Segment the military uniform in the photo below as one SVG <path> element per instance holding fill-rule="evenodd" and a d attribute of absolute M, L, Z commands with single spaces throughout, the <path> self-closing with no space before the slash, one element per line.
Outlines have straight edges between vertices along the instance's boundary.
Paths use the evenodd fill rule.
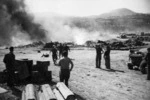
<path fill-rule="evenodd" d="M 5 55 L 3 60 L 4 64 L 5 62 L 6 68 L 8 75 L 7 85 L 9 86 L 13 86 L 15 81 L 15 77 L 14 79 L 15 73 L 14 74 L 15 70 L 15 65 L 14 67 L 15 61 L 15 55 L 13 53 L 9 53 Z"/>
<path fill-rule="evenodd" d="M 110 47 L 108 46 L 107 45 L 106 50 L 104 54 L 105 64 L 107 69 L 110 69 Z"/>
<path fill-rule="evenodd" d="M 98 44 L 96 47 L 96 68 L 101 68 L 101 59 L 102 49 Z"/>

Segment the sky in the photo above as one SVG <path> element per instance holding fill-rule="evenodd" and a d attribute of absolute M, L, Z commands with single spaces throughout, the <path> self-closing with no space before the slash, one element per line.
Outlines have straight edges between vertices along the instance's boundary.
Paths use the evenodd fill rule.
<path fill-rule="evenodd" d="M 145 13 L 150 13 L 150 0 L 25 0 L 25 3 L 28 11 L 30 11 L 32 13 L 54 13 L 62 15 L 71 16 L 86 16 L 99 15 L 103 13 L 110 12 L 108 11 L 114 10 L 120 8 L 127 8 L 136 12 Z"/>

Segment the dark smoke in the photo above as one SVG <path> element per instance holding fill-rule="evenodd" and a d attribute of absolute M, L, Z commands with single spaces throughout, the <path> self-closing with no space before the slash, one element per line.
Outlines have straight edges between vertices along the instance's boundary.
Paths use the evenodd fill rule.
<path fill-rule="evenodd" d="M 24 0 L 0 0 L 0 45 L 11 45 L 12 43 L 12 37 L 16 35 L 18 31 L 29 36 L 30 40 L 35 41 L 39 40 L 37 41 L 43 40 L 43 42 L 46 38 L 45 34 L 45 30 L 38 24 L 33 22 L 33 17 L 28 14 L 25 10 Z"/>

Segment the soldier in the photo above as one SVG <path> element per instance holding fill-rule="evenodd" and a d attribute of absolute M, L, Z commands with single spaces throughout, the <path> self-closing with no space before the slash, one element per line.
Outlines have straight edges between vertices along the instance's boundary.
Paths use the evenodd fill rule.
<path fill-rule="evenodd" d="M 58 48 L 60 49 L 58 49 L 59 51 L 59 59 L 62 57 L 63 47 L 61 43 L 60 44 Z"/>
<path fill-rule="evenodd" d="M 63 52 L 66 52 L 67 54 L 68 57 L 68 51 L 70 51 L 69 45 L 68 47 L 66 43 L 65 45 L 64 43 Z"/>
<path fill-rule="evenodd" d="M 14 71 L 15 73 L 15 65 L 14 67 L 15 61 L 15 57 L 14 52 L 13 54 L 14 49 L 15 48 L 11 47 L 9 48 L 10 52 L 4 56 L 3 62 L 5 63 L 6 67 L 6 68 L 8 75 L 7 85 L 11 87 L 13 87 L 15 82 L 15 79 L 14 81 L 15 78 L 14 79 L 15 74 Z"/>
<path fill-rule="evenodd" d="M 101 68 L 101 56 L 103 51 L 101 47 L 100 43 L 98 43 L 95 48 L 96 48 L 96 68 Z"/>
<path fill-rule="evenodd" d="M 147 49 L 148 52 L 145 58 L 147 62 L 147 68 L 148 66 L 147 73 L 148 71 L 147 76 L 147 80 L 150 80 L 150 48 Z"/>
<path fill-rule="evenodd" d="M 55 65 L 56 65 L 57 57 L 57 49 L 55 45 L 54 45 L 51 51 L 52 51 L 52 58 Z"/>
<path fill-rule="evenodd" d="M 107 69 L 111 69 L 110 66 L 110 47 L 108 43 L 106 46 L 106 49 L 104 53 L 105 64 Z"/>
<path fill-rule="evenodd" d="M 63 54 L 64 58 L 60 60 L 58 65 L 61 66 L 60 69 L 60 81 L 63 82 L 65 81 L 66 86 L 68 86 L 68 81 L 70 77 L 70 72 L 72 71 L 73 67 L 74 66 L 72 61 L 71 60 L 67 55 L 67 52 L 63 52 Z M 71 68 L 70 66 L 71 64 Z"/>

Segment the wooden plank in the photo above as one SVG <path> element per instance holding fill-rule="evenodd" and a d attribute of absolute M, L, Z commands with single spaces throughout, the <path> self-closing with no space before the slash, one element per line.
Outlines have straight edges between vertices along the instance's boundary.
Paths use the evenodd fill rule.
<path fill-rule="evenodd" d="M 25 91 L 22 92 L 22 96 L 21 100 L 26 100 Z"/>
<path fill-rule="evenodd" d="M 57 89 L 54 89 L 53 91 L 57 99 L 58 100 L 65 100 L 61 94 Z"/>
<path fill-rule="evenodd" d="M 75 100 L 75 96 L 73 92 L 62 82 L 59 82 L 59 84 L 58 82 L 56 86 L 65 99 L 66 100 Z"/>
<path fill-rule="evenodd" d="M 39 99 L 37 100 L 46 100 L 46 99 L 43 93 L 41 91 L 38 93 Z"/>
<path fill-rule="evenodd" d="M 8 92 L 7 90 L 1 87 L 0 88 L 0 95 L 5 93 Z"/>
<path fill-rule="evenodd" d="M 56 97 L 52 91 L 51 87 L 47 84 L 43 85 L 42 86 L 42 90 L 46 99 L 47 100 L 57 100 Z"/>
<path fill-rule="evenodd" d="M 25 89 L 26 96 L 26 100 L 36 100 L 35 92 L 35 88 L 33 84 L 28 84 Z"/>

